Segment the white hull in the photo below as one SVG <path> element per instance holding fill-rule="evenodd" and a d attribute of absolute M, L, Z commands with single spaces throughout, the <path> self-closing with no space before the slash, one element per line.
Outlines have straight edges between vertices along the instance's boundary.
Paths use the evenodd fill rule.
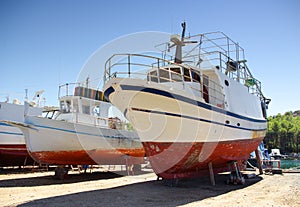
<path fill-rule="evenodd" d="M 31 127 L 20 126 L 25 136 L 28 150 L 33 158 L 39 162 L 51 164 L 124 164 L 125 162 L 126 155 L 132 156 L 134 160 L 136 155 L 138 161 L 145 155 L 141 144 L 138 139 L 136 133 L 127 131 L 102 128 L 75 123 L 36 117 L 26 117 L 26 122 Z"/>
<path fill-rule="evenodd" d="M 209 105 L 200 100 L 192 100 L 187 91 L 179 92 L 163 86 L 155 88 L 155 84 L 151 85 L 146 83 L 141 80 L 129 79 L 117 79 L 117 78 L 107 83 L 110 94 L 107 93 L 111 102 L 121 110 L 122 110 L 137 132 L 144 147 L 147 155 L 156 174 L 161 177 L 166 178 L 192 177 L 207 173 L 207 167 L 209 163 L 214 162 L 215 173 L 227 171 L 227 163 L 233 160 L 247 160 L 249 153 L 253 151 L 263 139 L 266 133 L 266 121 L 262 116 L 254 118 L 247 116 L 231 112 L 224 109 Z M 110 85 L 115 87 L 109 90 Z"/>
<path fill-rule="evenodd" d="M 32 161 L 27 151 L 24 136 L 21 130 L 18 128 L 0 121 L 0 154 L 1 158 L 0 166 L 15 165 L 23 165 Z M 20 122 L 24 122 L 24 109 L 25 109 L 24 105 L 13 104 L 11 103 L 0 102 L 0 120 L 4 120 Z M 33 107 L 29 107 L 27 113 L 30 115 L 42 115 L 42 108 Z"/>
<path fill-rule="evenodd" d="M 110 95 L 111 102 L 124 112 L 129 120 L 137 131 L 142 142 L 214 142 L 223 141 L 246 140 L 264 137 L 266 132 L 266 121 L 261 114 L 257 113 L 256 117 L 243 115 L 204 103 L 201 99 L 194 99 L 189 91 L 177 91 L 166 85 L 163 88 L 162 84 L 148 83 L 142 80 L 134 79 L 118 79 L 116 78 L 106 84 L 109 86 L 114 85 L 114 91 Z M 259 100 L 253 95 L 252 106 L 260 104 Z M 247 107 L 241 103 L 239 107 L 243 108 Z M 249 101 L 250 98 L 244 98 Z"/>
<path fill-rule="evenodd" d="M 25 145 L 25 140 L 23 134 L 21 130 L 13 126 L 0 122 L 0 145 Z"/>

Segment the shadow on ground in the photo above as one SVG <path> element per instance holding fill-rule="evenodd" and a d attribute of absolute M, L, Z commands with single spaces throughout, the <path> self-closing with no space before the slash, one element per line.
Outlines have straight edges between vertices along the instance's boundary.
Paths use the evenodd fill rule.
<path fill-rule="evenodd" d="M 115 206 L 120 206 L 124 207 L 129 206 L 141 206 L 145 207 L 150 206 L 168 206 L 172 207 L 186 204 L 202 200 L 208 198 L 213 197 L 244 188 L 259 182 L 262 178 L 258 176 L 258 177 L 252 179 L 248 179 L 244 185 L 225 185 L 226 175 L 217 175 L 216 178 L 217 186 L 212 186 L 208 177 L 196 179 L 180 180 L 177 187 L 171 187 L 163 185 L 163 181 L 149 181 L 141 183 L 132 184 L 124 186 L 107 189 L 96 190 L 59 196 L 36 200 L 19 205 L 20 207 L 37 206 L 70 206 L 68 205 L 77 206 L 106 206 L 110 207 Z"/>
<path fill-rule="evenodd" d="M 99 172 L 76 174 L 68 174 L 66 178 L 62 180 L 56 179 L 55 180 L 54 173 L 53 171 L 53 175 L 40 176 L 36 177 L 25 178 L 13 179 L 1 180 L 0 183 L 0 187 L 26 187 L 43 186 L 59 184 L 63 184 L 76 183 L 88 181 L 98 180 L 105 179 L 111 179 L 120 177 L 124 176 L 120 173 L 108 172 Z"/>

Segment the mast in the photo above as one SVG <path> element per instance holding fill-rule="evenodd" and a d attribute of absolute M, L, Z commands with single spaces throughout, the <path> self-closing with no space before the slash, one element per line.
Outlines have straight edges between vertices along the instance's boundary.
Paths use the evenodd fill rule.
<path fill-rule="evenodd" d="M 171 37 L 171 41 L 176 45 L 175 62 L 176 63 L 181 64 L 182 62 L 182 46 L 184 46 L 184 39 L 186 27 L 186 22 L 184 22 L 180 25 L 182 26 L 182 31 L 181 40 L 179 40 L 178 36 L 180 35 L 173 36 Z"/>

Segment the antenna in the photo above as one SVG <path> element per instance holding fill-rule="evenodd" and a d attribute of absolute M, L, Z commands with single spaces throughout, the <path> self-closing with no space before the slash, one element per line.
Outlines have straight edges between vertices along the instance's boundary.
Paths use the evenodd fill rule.
<path fill-rule="evenodd" d="M 88 87 L 89 83 L 89 78 L 90 80 L 89 75 L 86 79 L 86 86 L 88 89 L 89 85 Z"/>
<path fill-rule="evenodd" d="M 186 27 L 186 22 L 184 21 L 181 25 L 183 29 L 182 31 L 181 40 L 183 43 L 184 41 L 184 39 Z"/>

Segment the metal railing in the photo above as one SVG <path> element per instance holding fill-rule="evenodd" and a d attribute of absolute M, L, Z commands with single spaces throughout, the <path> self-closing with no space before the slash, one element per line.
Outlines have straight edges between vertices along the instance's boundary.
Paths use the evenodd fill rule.
<path fill-rule="evenodd" d="M 186 75 L 182 69 L 187 68 L 191 71 L 199 71 L 216 69 L 220 71 L 231 79 L 236 81 L 248 88 L 249 93 L 257 95 L 264 103 L 266 100 L 261 90 L 261 82 L 252 75 L 246 63 L 244 49 L 236 42 L 235 42 L 222 32 L 211 32 L 187 37 L 183 38 L 186 43 L 182 49 L 183 52 L 182 59 L 183 64 L 174 64 L 175 58 L 173 54 L 175 54 L 175 48 L 173 44 L 169 42 L 157 45 L 156 49 L 162 48 L 161 53 L 159 57 L 150 56 L 141 54 L 117 54 L 112 56 L 106 61 L 105 66 L 104 83 L 108 81 L 111 77 L 120 77 L 141 78 L 160 83 L 171 82 L 176 82 L 180 83 L 184 86 L 185 82 L 190 80 L 193 82 L 191 75 Z M 181 72 L 179 74 L 168 71 L 164 72 L 169 64 L 181 68 Z M 216 89 L 211 89 L 213 84 L 219 84 L 217 83 L 209 83 L 208 86 L 212 91 L 216 90 L 216 97 L 222 97 L 218 93 L 223 90 L 218 88 Z M 164 73 L 169 72 L 169 77 L 160 74 L 160 72 Z M 150 74 L 146 71 L 156 71 L 156 73 Z M 203 86 L 200 90 L 203 98 Z M 223 97 L 215 101 L 215 102 L 223 100 Z M 168 57 L 169 59 L 158 58 L 160 57 Z M 144 77 L 146 73 L 148 77 Z"/>
<path fill-rule="evenodd" d="M 224 109 L 224 101 L 225 97 L 223 93 L 223 87 L 215 81 L 210 79 L 207 76 L 207 83 L 203 82 L 204 76 L 200 72 L 190 67 L 181 64 L 177 64 L 168 60 L 152 56 L 145 55 L 139 54 L 116 54 L 109 58 L 105 64 L 105 69 L 104 82 L 106 82 L 112 78 L 118 77 L 121 78 L 137 78 L 146 80 L 149 83 L 153 82 L 166 84 L 173 83 L 172 87 L 173 86 L 183 89 L 186 87 L 190 87 L 194 94 L 201 93 L 200 97 L 204 98 L 205 101 Z"/>
<path fill-rule="evenodd" d="M 244 50 L 238 43 L 234 41 L 222 32 L 210 32 L 208 33 L 200 34 L 192 36 L 186 37 L 184 42 L 194 42 L 195 44 L 185 44 L 186 49 L 182 56 L 183 58 L 183 62 L 186 62 L 197 68 L 202 69 L 211 69 L 214 67 L 221 70 L 225 74 L 229 77 L 240 83 L 244 85 L 249 88 L 249 93 L 255 94 L 261 98 L 261 99 L 265 99 L 261 90 L 261 82 L 254 78 L 246 64 L 245 54 Z M 164 56 L 168 56 L 168 53 L 175 51 L 170 51 L 169 42 L 159 45 L 159 46 L 167 49 L 161 50 Z M 171 57 L 171 61 L 174 61 L 174 57 L 169 55 Z"/>
<path fill-rule="evenodd" d="M 73 96 L 75 91 L 75 88 L 81 85 L 80 83 L 67 83 L 65 84 L 59 85 L 58 95 L 58 99 L 59 98 L 66 96 Z"/>

